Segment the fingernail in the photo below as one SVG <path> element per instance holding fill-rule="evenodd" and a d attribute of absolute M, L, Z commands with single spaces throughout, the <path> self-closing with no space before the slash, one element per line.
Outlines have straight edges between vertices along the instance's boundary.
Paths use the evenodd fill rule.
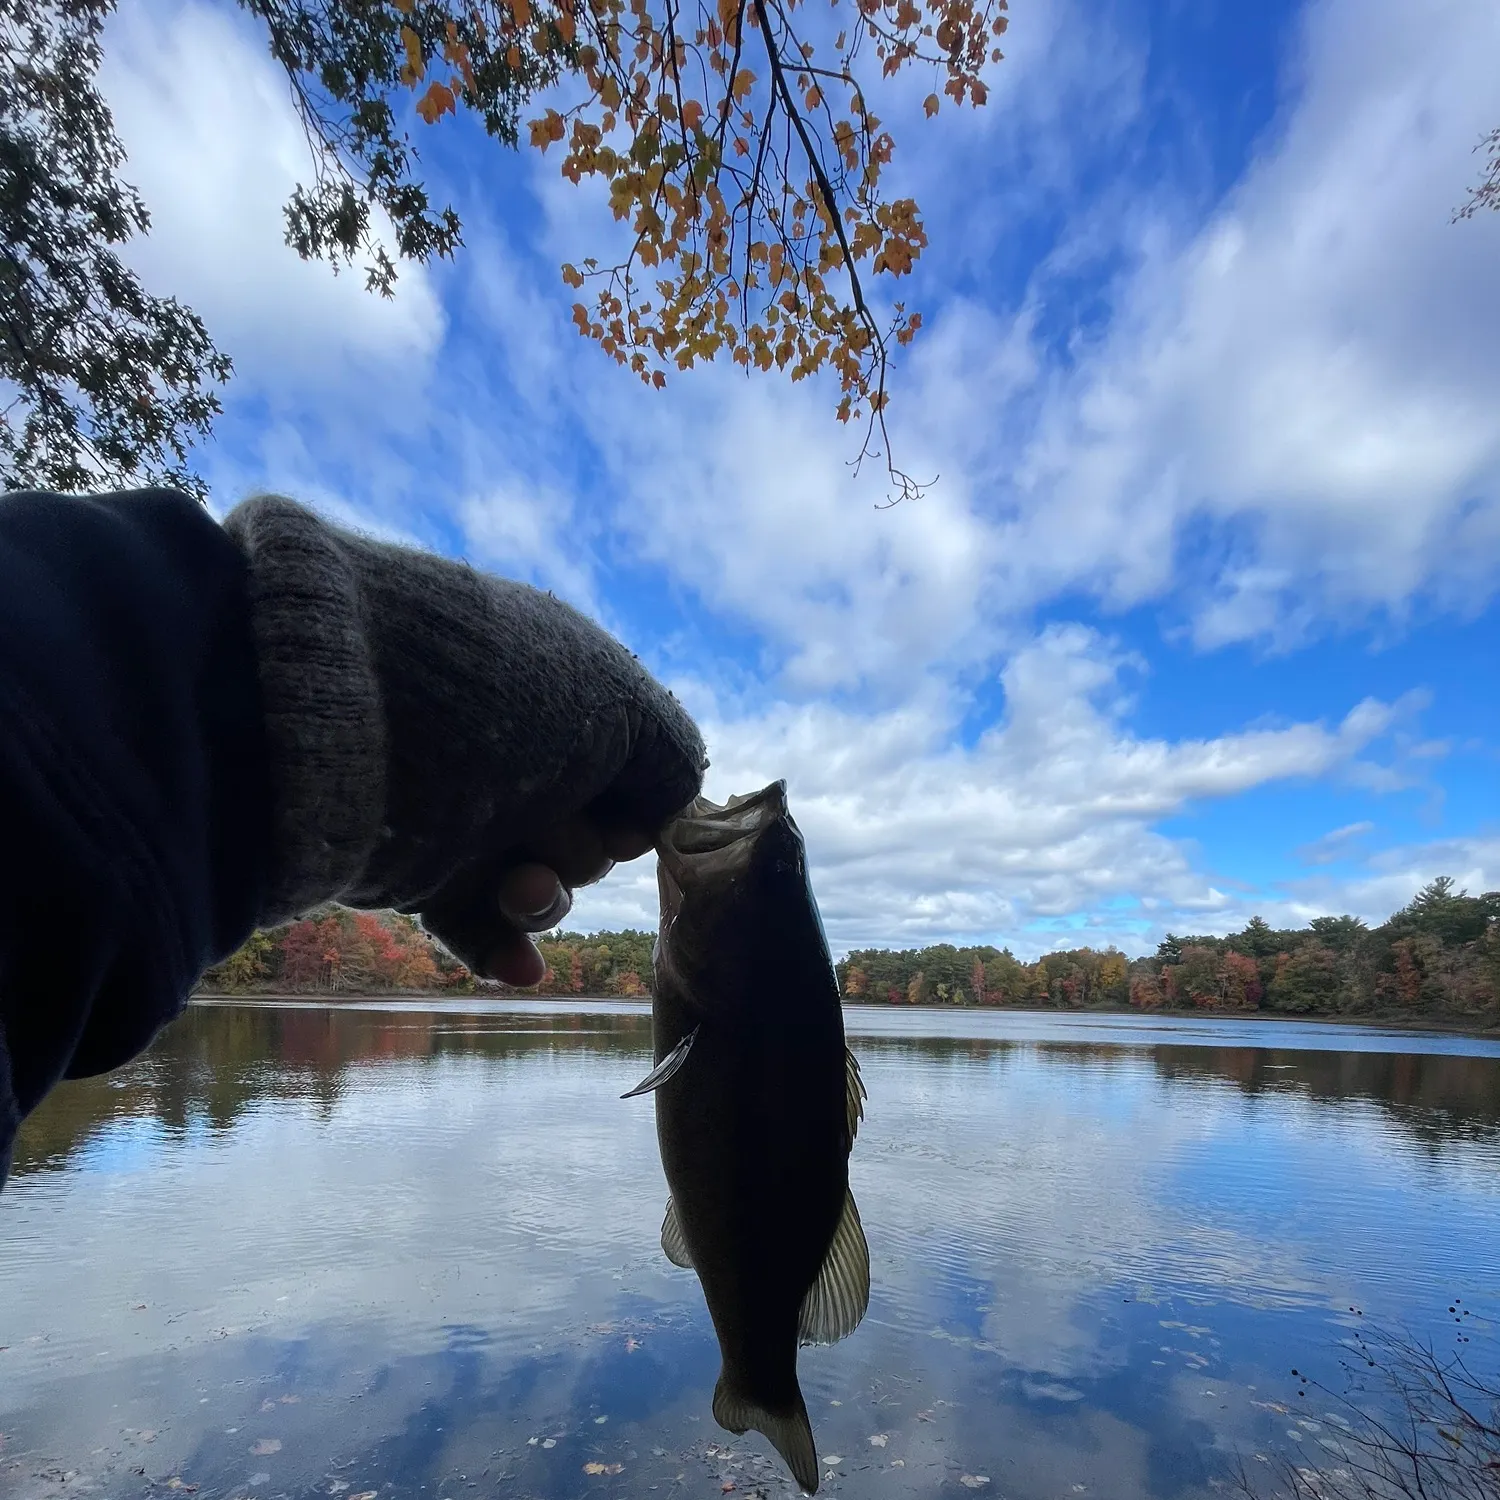
<path fill-rule="evenodd" d="M 515 919 L 519 923 L 533 927 L 537 930 L 544 930 L 553 926 L 571 910 L 571 898 L 566 889 L 560 889 L 549 905 L 538 911 L 516 914 Z"/>

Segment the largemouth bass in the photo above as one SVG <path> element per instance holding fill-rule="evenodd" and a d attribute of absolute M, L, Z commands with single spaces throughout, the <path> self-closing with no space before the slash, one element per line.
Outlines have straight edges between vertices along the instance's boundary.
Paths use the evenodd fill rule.
<path fill-rule="evenodd" d="M 848 1160 L 866 1097 L 857 1062 L 845 1045 L 840 998 L 824 931 L 810 888 L 803 840 L 787 809 L 784 781 L 721 806 L 700 798 L 658 840 L 661 923 L 654 956 L 653 1042 L 657 1066 L 629 1096 L 654 1090 L 660 1152 L 670 1192 L 660 1243 L 669 1259 L 699 1276 L 721 1349 L 722 1367 L 712 1402 L 715 1421 L 734 1434 L 756 1429 L 772 1442 L 805 1492 L 817 1492 L 820 1466 L 796 1368 L 799 1344 L 834 1342 L 856 1329 L 869 1298 L 869 1252 L 848 1181 Z"/>

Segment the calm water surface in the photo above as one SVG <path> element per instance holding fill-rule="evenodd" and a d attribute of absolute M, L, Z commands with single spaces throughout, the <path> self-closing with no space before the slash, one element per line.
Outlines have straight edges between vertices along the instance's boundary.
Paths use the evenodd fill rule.
<path fill-rule="evenodd" d="M 0 1495 L 57 1495 L 341 1496 L 345 1499 L 793 1494 L 762 1440 L 724 1435 L 708 1413 L 718 1354 L 695 1278 L 668 1265 L 656 1242 L 665 1199 L 650 1101 L 618 1099 L 649 1067 L 649 1012 L 638 1005 L 538 1004 L 355 1007 L 199 1005 L 126 1071 L 65 1086 L 27 1126 L 0 1217 Z M 1167 1497 L 1207 1495 L 1235 1452 L 1312 1450 L 1321 1412 L 1297 1397 L 1291 1367 L 1335 1377 L 1339 1342 L 1361 1323 L 1397 1320 L 1451 1342 L 1453 1297 L 1484 1313 L 1500 1293 L 1500 1044 L 1314 1025 L 960 1012 L 849 1010 L 845 1017 L 872 1096 L 851 1169 L 875 1261 L 871 1311 L 856 1336 L 835 1348 L 803 1351 L 801 1372 L 831 1492 L 854 1496 Z"/>

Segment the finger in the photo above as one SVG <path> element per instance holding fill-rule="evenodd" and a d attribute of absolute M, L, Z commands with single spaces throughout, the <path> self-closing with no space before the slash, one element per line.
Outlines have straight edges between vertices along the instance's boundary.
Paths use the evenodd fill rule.
<path fill-rule="evenodd" d="M 525 855 L 528 862 L 543 865 L 551 869 L 562 886 L 571 889 L 594 883 L 608 873 L 614 861 L 605 848 L 600 826 L 584 813 L 573 813 L 542 830 L 526 842 Z"/>
<path fill-rule="evenodd" d="M 505 935 L 491 948 L 483 967 L 488 977 L 520 988 L 528 988 L 541 982 L 547 971 L 547 966 L 539 951 L 530 938 L 518 932 Z"/>
<path fill-rule="evenodd" d="M 546 931 L 555 926 L 571 909 L 571 895 L 553 867 L 537 862 L 526 862 L 513 867 L 501 879 L 495 896 L 500 910 L 522 932 Z"/>
<path fill-rule="evenodd" d="M 652 849 L 654 841 L 653 834 L 634 827 L 618 826 L 601 830 L 601 840 L 604 851 L 616 863 L 625 863 L 640 857 Z"/>

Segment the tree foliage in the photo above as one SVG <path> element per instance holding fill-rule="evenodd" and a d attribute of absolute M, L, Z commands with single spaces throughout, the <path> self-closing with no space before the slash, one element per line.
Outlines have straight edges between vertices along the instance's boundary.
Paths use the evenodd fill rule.
<path fill-rule="evenodd" d="M 1485 161 L 1484 175 L 1480 182 L 1471 190 L 1469 198 L 1454 213 L 1455 221 L 1474 217 L 1481 209 L 1500 211 L 1500 127 L 1481 138 L 1475 153 L 1483 153 Z"/>
<path fill-rule="evenodd" d="M 356 995 L 398 992 L 471 992 L 480 986 L 500 992 L 510 988 L 477 979 L 456 959 L 432 940 L 412 917 L 394 912 L 370 913 L 329 906 L 292 923 L 252 935 L 242 948 L 208 971 L 198 988 L 210 994 L 309 993 Z M 559 932 L 542 937 L 539 946 L 549 968 L 537 992 L 544 994 L 634 997 L 650 993 L 653 934 L 628 930 L 589 936 Z"/>
<path fill-rule="evenodd" d="M 521 110 L 529 96 L 556 83 L 567 57 L 553 49 L 515 48 L 510 37 L 516 30 L 461 7 L 376 0 L 353 5 L 321 0 L 239 0 L 243 8 L 267 26 L 272 56 L 283 67 L 312 152 L 314 178 L 298 184 L 285 209 L 287 243 L 304 259 L 325 259 L 336 269 L 364 256 L 367 289 L 392 297 L 399 270 L 379 234 L 378 214 L 390 222 L 398 257 L 418 262 L 451 257 L 462 244 L 461 221 L 452 205 L 435 207 L 418 173 L 419 157 L 407 128 L 411 91 L 426 82 L 415 107 L 421 119 L 435 123 L 432 101 L 442 96 L 447 114 L 459 97 L 480 116 L 487 134 L 506 147 L 518 145 Z M 461 94 L 437 82 L 439 60 L 449 61 Z"/>
<path fill-rule="evenodd" d="M 585 297 L 573 306 L 578 330 L 651 386 L 721 355 L 748 370 L 783 371 L 795 382 L 827 369 L 837 378 L 839 419 L 866 423 L 858 460 L 880 451 L 899 497 L 921 489 L 891 461 L 885 430 L 890 353 L 916 336 L 921 315 L 873 293 L 872 282 L 906 276 L 928 241 L 916 201 L 884 188 L 896 142 L 869 102 L 867 74 L 929 67 L 943 98 L 978 106 L 988 97 L 982 70 L 999 56 L 1006 0 L 834 0 L 831 17 L 788 0 L 238 0 L 264 27 L 304 127 L 314 166 L 286 205 L 286 241 L 299 255 L 341 267 L 363 259 L 367 288 L 391 296 L 401 261 L 452 257 L 463 242 L 458 211 L 429 197 L 414 135 L 467 111 L 500 146 L 559 147 L 560 172 L 574 184 L 597 178 L 626 237 L 620 256 L 579 255 L 560 275 Z M 187 446 L 209 431 L 230 366 L 197 316 L 172 298 L 150 295 L 120 258 L 119 246 L 150 228 L 146 204 L 118 175 L 125 156 L 97 84 L 101 28 L 116 0 L 0 0 L 0 404 L 0 484 L 74 490 L 129 480 L 170 482 L 202 496 L 203 485 L 186 467 Z"/>
<path fill-rule="evenodd" d="M 369 286 L 389 295 L 396 267 L 371 229 L 371 209 L 379 207 L 394 225 L 400 254 L 419 260 L 452 254 L 461 241 L 461 221 L 451 205 L 435 211 L 417 174 L 417 153 L 402 123 L 404 91 L 427 126 L 470 109 L 499 142 L 517 142 L 521 103 L 557 84 L 557 102 L 526 122 L 526 139 L 543 152 L 558 146 L 560 173 L 575 185 L 597 177 L 628 236 L 624 256 L 582 257 L 561 267 L 564 281 L 588 296 L 572 309 L 580 332 L 651 386 L 722 354 L 749 371 L 779 369 L 796 382 L 827 368 L 838 378 L 838 419 L 866 422 L 862 459 L 878 439 L 899 496 L 921 489 L 891 461 L 885 431 L 889 354 L 914 338 L 922 319 L 898 300 L 882 311 L 867 286 L 874 278 L 906 276 L 928 242 L 917 202 L 883 187 L 896 142 L 870 104 L 868 73 L 888 78 L 911 66 L 929 67 L 950 102 L 980 106 L 988 98 L 982 70 L 1000 58 L 1007 0 L 853 0 L 842 25 L 792 0 L 379 0 L 351 7 L 324 0 L 240 0 L 269 27 L 273 55 L 285 68 L 318 165 L 313 185 L 299 186 L 288 208 L 288 240 L 301 254 L 345 261 L 364 253 Z M 923 112 L 937 115 L 943 99 L 933 91 Z"/>
<path fill-rule="evenodd" d="M 1116 950 L 1077 949 L 1054 952 L 1026 965 L 1007 950 L 939 945 L 918 950 L 863 950 L 851 953 L 837 968 L 849 1002 L 1079 1007 L 1129 1005 L 1138 1009 L 1199 1009 L 1229 1012 L 1266 1011 L 1300 1015 L 1381 1014 L 1466 1016 L 1489 1020 L 1500 1018 L 1500 891 L 1472 897 L 1441 876 L 1376 930 L 1352 916 L 1317 917 L 1306 928 L 1277 930 L 1257 915 L 1241 931 L 1224 936 L 1167 934 L 1152 957 L 1129 961 Z"/>
<path fill-rule="evenodd" d="M 363 994 L 399 991 L 418 992 L 443 989 L 466 991 L 474 989 L 473 975 L 430 939 L 412 917 L 394 913 L 370 913 L 330 906 L 295 922 L 252 935 L 241 948 L 206 973 L 198 988 L 207 993 L 297 992 Z"/>
<path fill-rule="evenodd" d="M 856 950 L 836 966 L 845 999 L 851 1002 L 1006 1006 L 1049 1005 L 1076 1007 L 1100 1004 L 1125 1004 L 1129 997 L 1129 963 L 1118 950 L 1075 949 L 1049 953 L 1030 965 L 1018 959 L 1008 950 L 986 945 L 962 948 L 943 943 L 919 950 Z"/>
<path fill-rule="evenodd" d="M 1441 876 L 1377 929 L 1349 916 L 1318 918 L 1303 929 L 1275 929 L 1258 917 L 1228 936 L 1169 934 L 1153 957 L 1130 960 L 1117 949 L 1060 949 L 1027 963 L 1005 948 L 943 944 L 912 950 L 863 949 L 850 952 L 835 967 L 847 1003 L 1083 1008 L 1189 1009 L 1305 1015 L 1372 1014 L 1500 1019 L 1500 891 L 1472 897 Z M 209 992 L 300 991 L 354 994 L 401 990 L 511 989 L 476 979 L 406 915 L 358 913 L 331 906 L 298 922 L 253 936 L 242 949 L 209 972 L 201 987 Z M 554 932 L 537 940 L 548 971 L 535 993 L 557 996 L 636 997 L 651 993 L 654 933 L 627 930 L 590 934 Z"/>
<path fill-rule="evenodd" d="M 110 112 L 97 90 L 101 26 L 114 0 L 0 0 L 0 489 L 40 487 L 69 491 L 128 480 L 171 483 L 201 496 L 203 485 L 186 467 L 186 450 L 194 435 L 205 435 L 220 407 L 214 388 L 230 376 L 230 360 L 216 349 L 200 319 L 173 298 L 150 295 L 120 258 L 119 247 L 149 228 L 149 214 L 139 195 L 116 176 L 124 158 Z"/>

